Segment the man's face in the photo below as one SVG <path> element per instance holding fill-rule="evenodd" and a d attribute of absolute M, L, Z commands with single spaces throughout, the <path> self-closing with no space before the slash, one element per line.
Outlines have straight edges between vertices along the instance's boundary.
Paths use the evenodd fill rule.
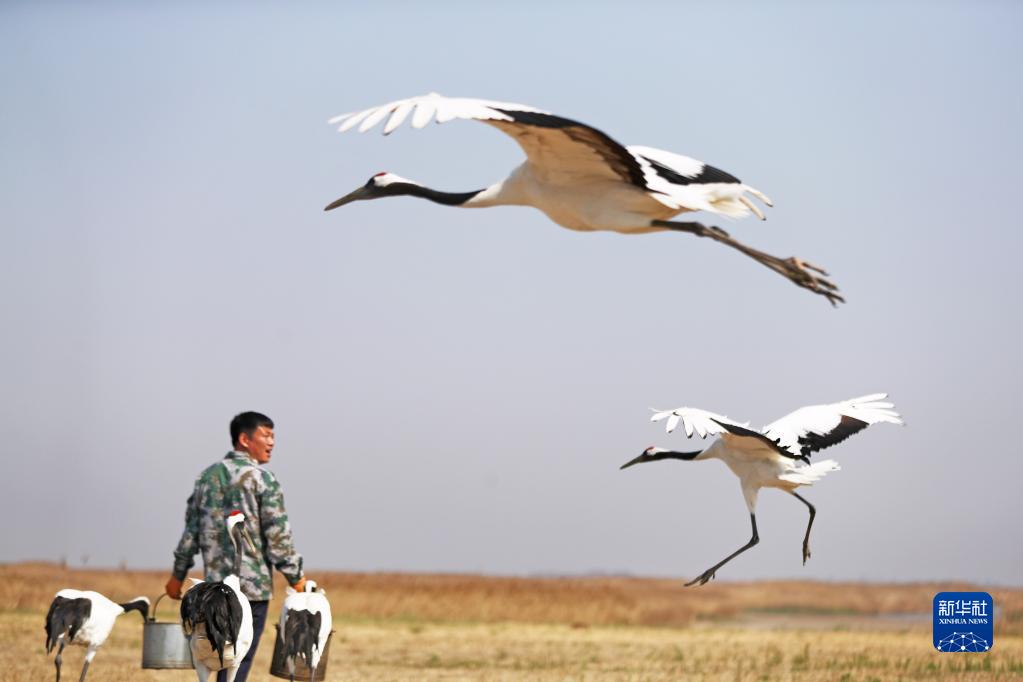
<path fill-rule="evenodd" d="M 239 439 L 239 445 L 241 450 L 249 454 L 254 460 L 260 464 L 268 463 L 271 458 L 271 454 L 274 444 L 274 434 L 273 429 L 263 426 L 259 426 L 251 435 L 244 433 L 240 434 Z"/>

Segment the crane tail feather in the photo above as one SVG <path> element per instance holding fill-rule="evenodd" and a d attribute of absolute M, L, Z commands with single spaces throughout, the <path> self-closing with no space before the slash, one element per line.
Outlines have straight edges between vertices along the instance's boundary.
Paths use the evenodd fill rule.
<path fill-rule="evenodd" d="M 829 459 L 816 462 L 807 466 L 803 466 L 797 467 L 779 476 L 781 480 L 800 485 L 811 485 L 822 478 L 828 473 L 842 469 L 837 462 Z"/>
<path fill-rule="evenodd" d="M 758 190 L 752 187 L 746 186 L 746 192 L 751 194 L 763 203 L 769 207 L 773 207 L 774 205 L 771 199 L 764 194 Z"/>
<path fill-rule="evenodd" d="M 740 196 L 739 201 L 741 202 L 761 220 L 766 220 L 765 214 L 749 199 L 745 196 Z"/>

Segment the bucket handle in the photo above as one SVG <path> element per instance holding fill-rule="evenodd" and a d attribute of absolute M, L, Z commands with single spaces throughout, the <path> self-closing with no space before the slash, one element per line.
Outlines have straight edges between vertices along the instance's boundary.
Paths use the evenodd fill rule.
<path fill-rule="evenodd" d="M 162 593 L 155 601 L 152 608 L 152 615 L 147 618 L 147 622 L 155 622 L 158 606 L 161 600 L 168 594 Z"/>

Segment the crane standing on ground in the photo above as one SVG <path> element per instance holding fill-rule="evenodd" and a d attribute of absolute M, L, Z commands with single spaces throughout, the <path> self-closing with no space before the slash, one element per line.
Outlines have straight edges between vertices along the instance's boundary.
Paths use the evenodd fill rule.
<path fill-rule="evenodd" d="M 227 531 L 234 549 L 234 567 L 232 572 L 221 581 L 194 581 L 193 586 L 184 594 L 180 610 L 183 628 L 188 638 L 198 682 L 208 682 L 210 673 L 225 670 L 227 682 L 232 682 L 253 641 L 253 616 L 248 599 L 241 591 L 240 577 L 245 544 L 255 554 L 256 548 L 244 525 L 245 516 L 239 511 L 232 511 L 227 520 Z"/>
<path fill-rule="evenodd" d="M 58 650 L 54 660 L 57 682 L 61 680 L 62 654 L 66 644 L 78 645 L 87 647 L 79 682 L 84 682 L 90 664 L 97 652 L 107 639 L 117 618 L 128 611 L 134 610 L 140 612 L 144 622 L 148 614 L 150 600 L 143 596 L 119 605 L 98 592 L 63 589 L 56 593 L 47 613 L 45 625 L 47 655 L 58 645 Z"/>
<path fill-rule="evenodd" d="M 324 591 L 319 589 L 314 580 L 306 580 L 304 591 L 297 591 L 289 587 L 287 596 L 282 607 L 278 632 L 281 639 L 292 682 L 295 680 L 295 669 L 296 659 L 303 658 L 310 671 L 309 680 L 323 679 L 322 671 L 318 674 L 317 669 L 328 642 L 332 627 L 331 608 Z"/>

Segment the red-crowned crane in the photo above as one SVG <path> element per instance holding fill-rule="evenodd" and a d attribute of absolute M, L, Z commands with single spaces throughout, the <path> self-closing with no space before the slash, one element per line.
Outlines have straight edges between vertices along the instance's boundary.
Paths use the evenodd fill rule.
<path fill-rule="evenodd" d="M 652 447 L 619 468 L 624 469 L 636 464 L 669 459 L 688 461 L 720 459 L 738 476 L 751 519 L 752 537 L 748 543 L 685 585 L 704 584 L 713 578 L 718 569 L 759 542 L 755 513 L 759 489 L 765 487 L 779 488 L 791 494 L 809 508 L 809 520 L 803 542 L 803 564 L 810 557 L 809 536 L 816 511 L 814 506 L 794 491 L 800 486 L 812 484 L 828 473 L 840 468 L 833 459 L 810 463 L 809 458 L 813 453 L 832 446 L 875 423 L 904 423 L 881 392 L 832 404 L 803 407 L 757 431 L 721 415 L 695 408 L 684 407 L 667 411 L 655 411 L 651 421 L 667 420 L 666 429 L 669 434 L 681 423 L 688 438 L 695 433 L 701 437 L 720 436 L 705 451 L 681 452 Z"/>
<path fill-rule="evenodd" d="M 58 650 L 54 660 L 57 682 L 61 680 L 62 653 L 66 644 L 88 647 L 80 676 L 80 682 L 85 680 L 88 668 L 98 649 L 107 639 L 118 616 L 133 610 L 138 611 L 145 622 L 149 608 L 150 600 L 142 595 L 129 602 L 118 604 L 98 592 L 63 589 L 56 593 L 47 613 L 45 625 L 47 655 L 57 646 Z"/>
<path fill-rule="evenodd" d="M 189 639 L 192 656 L 199 682 L 207 682 L 211 673 L 226 669 L 227 682 L 232 682 L 251 645 L 253 637 L 253 619 L 249 601 L 241 591 L 239 578 L 243 554 L 243 546 L 247 545 L 253 553 L 257 551 L 244 525 L 244 513 L 234 510 L 227 519 L 228 534 L 234 547 L 234 570 L 221 582 L 196 581 L 183 597 L 180 611 L 184 630 Z"/>
<path fill-rule="evenodd" d="M 771 207 L 771 201 L 762 193 L 728 173 L 694 159 L 650 147 L 622 145 L 594 127 L 524 105 L 465 98 L 449 98 L 433 93 L 331 118 L 342 132 L 358 127 L 362 133 L 387 120 L 382 132 L 389 134 L 410 116 L 413 128 L 421 128 L 434 118 L 439 124 L 454 119 L 480 120 L 513 137 L 528 157 L 506 179 L 481 190 L 458 193 L 437 191 L 391 173 L 377 173 L 363 186 L 326 206 L 327 211 L 354 201 L 404 195 L 422 198 L 441 204 L 466 208 L 512 205 L 534 206 L 560 226 L 579 231 L 612 231 L 627 235 L 672 230 L 709 238 L 735 248 L 797 284 L 827 298 L 834 305 L 843 300 L 823 269 L 796 258 L 779 258 L 751 248 L 731 238 L 724 230 L 697 222 L 676 222 L 668 219 L 682 213 L 702 210 L 731 217 L 743 217 L 751 212 L 764 219 L 763 211 L 751 201 L 750 195 Z"/>
<path fill-rule="evenodd" d="M 306 580 L 304 592 L 297 592 L 292 587 L 287 587 L 287 596 L 283 604 L 279 622 L 278 635 L 281 639 L 292 682 L 295 680 L 295 666 L 296 658 L 302 657 L 310 670 L 309 680 L 323 679 L 322 673 L 317 677 L 317 668 L 331 632 L 332 620 L 330 605 L 323 590 L 318 590 L 315 581 Z"/>

